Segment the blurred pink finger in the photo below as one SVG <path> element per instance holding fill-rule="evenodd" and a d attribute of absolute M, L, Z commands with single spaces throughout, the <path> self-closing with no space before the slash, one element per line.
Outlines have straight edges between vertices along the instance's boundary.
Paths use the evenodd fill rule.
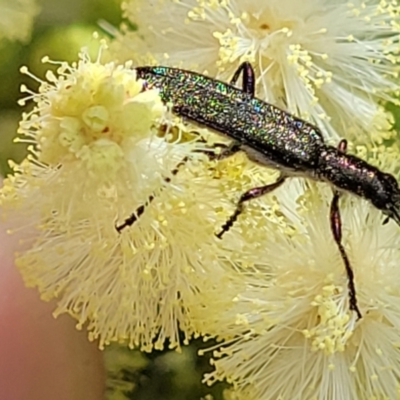
<path fill-rule="evenodd" d="M 52 315 L 54 304 L 41 301 L 36 290 L 25 288 L 21 278 L 13 263 L 13 253 L 16 246 L 16 239 L 8 236 L 0 225 L 0 400 L 93 400 L 99 400 L 104 398 L 105 375 L 103 367 L 102 353 L 98 350 L 95 343 L 89 343 L 86 333 L 77 331 L 73 320 L 66 316 L 54 319 Z"/>

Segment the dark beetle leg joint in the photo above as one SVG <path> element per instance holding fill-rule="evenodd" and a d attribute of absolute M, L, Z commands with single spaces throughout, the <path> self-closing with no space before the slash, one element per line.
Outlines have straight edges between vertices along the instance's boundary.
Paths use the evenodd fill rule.
<path fill-rule="evenodd" d="M 250 94 L 253 98 L 255 94 L 255 74 L 253 68 L 249 62 L 243 62 L 235 72 L 230 82 L 231 85 L 234 85 L 238 80 L 241 73 L 242 73 L 242 89 L 244 93 Z"/>
<path fill-rule="evenodd" d="M 255 199 L 264 195 L 271 192 L 277 188 L 282 185 L 286 178 L 286 176 L 281 175 L 275 183 L 259 187 L 253 188 L 241 195 L 241 196 L 237 204 L 235 212 L 234 212 L 221 228 L 221 230 L 216 235 L 220 240 L 225 233 L 230 230 L 230 229 L 236 221 L 238 217 L 243 211 L 243 203 L 247 201 Z"/>

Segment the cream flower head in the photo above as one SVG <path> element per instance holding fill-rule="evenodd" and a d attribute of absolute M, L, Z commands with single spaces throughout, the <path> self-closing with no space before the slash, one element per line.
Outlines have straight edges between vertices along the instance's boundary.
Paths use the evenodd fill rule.
<path fill-rule="evenodd" d="M 290 0 L 222 0 L 154 0 L 150 1 L 132 0 L 124 3 L 125 16 L 139 27 L 135 33 L 126 29 L 116 38 L 114 55 L 121 59 L 132 58 L 139 64 L 155 63 L 171 65 L 194 70 L 228 81 L 242 61 L 250 61 L 255 68 L 257 77 L 257 95 L 262 99 L 289 111 L 318 125 L 326 136 L 337 141 L 339 137 L 366 138 L 373 132 L 375 141 L 381 139 L 375 132 L 386 125 L 387 116 L 378 103 L 382 100 L 396 101 L 394 94 L 399 91 L 398 76 L 400 18 L 398 3 L 372 0 L 351 2 L 346 1 L 310 0 L 298 2 Z"/>
<path fill-rule="evenodd" d="M 101 51 L 98 60 L 91 61 L 84 50 L 77 64 L 60 63 L 57 74 L 49 72 L 46 81 L 40 81 L 39 94 L 22 87 L 36 105 L 32 111 L 24 115 L 19 130 L 31 145 L 31 155 L 19 165 L 14 165 L 15 174 L 7 178 L 0 193 L 2 217 L 9 219 L 13 227 L 12 232 L 23 231 L 23 249 L 17 256 L 16 262 L 27 285 L 38 287 L 43 299 L 57 298 L 58 304 L 55 314 L 69 313 L 78 320 L 78 328 L 87 327 L 91 339 L 99 341 L 100 347 L 116 341 L 149 351 L 153 348 L 161 349 L 167 341 L 170 348 L 177 348 L 198 333 L 192 314 L 194 309 L 203 307 L 213 292 L 231 299 L 229 280 L 214 233 L 216 212 L 214 205 L 222 195 L 219 186 L 211 184 L 205 155 L 195 151 L 206 145 L 180 125 L 175 125 L 155 90 L 142 91 L 142 82 L 137 80 L 130 63 L 121 66 L 101 63 Z M 117 230 L 132 214 L 136 214 L 136 222 Z"/>
<path fill-rule="evenodd" d="M 328 186 L 294 179 L 286 184 L 286 190 L 278 190 L 275 195 L 288 229 L 280 229 L 268 216 L 264 215 L 264 226 L 258 228 L 265 233 L 252 268 L 242 270 L 242 279 L 246 281 L 247 289 L 236 297 L 230 310 L 220 314 L 212 314 L 212 308 L 207 309 L 208 321 L 207 333 L 225 341 L 213 349 L 213 364 L 216 370 L 206 375 L 205 380 L 209 384 L 224 379 L 233 384 L 238 398 L 250 400 L 285 399 L 394 399 L 399 397 L 400 351 L 398 333 L 400 326 L 400 297 L 399 274 L 400 240 L 399 229 L 394 220 L 383 226 L 383 215 L 365 201 L 345 194 L 341 198 L 340 205 L 343 227 L 343 242 L 353 268 L 358 302 L 363 317 L 357 321 L 357 315 L 349 309 L 348 280 L 343 263 L 333 239 L 329 224 L 329 206 L 333 192 Z"/>

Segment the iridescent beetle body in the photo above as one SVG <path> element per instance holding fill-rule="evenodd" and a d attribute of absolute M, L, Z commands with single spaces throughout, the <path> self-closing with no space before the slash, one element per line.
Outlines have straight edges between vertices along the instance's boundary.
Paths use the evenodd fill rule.
<path fill-rule="evenodd" d="M 159 89 L 161 98 L 166 102 L 171 103 L 173 112 L 199 124 L 209 127 L 229 137 L 242 146 L 260 162 L 276 168 L 291 171 L 296 174 L 301 171 L 305 172 L 315 169 L 315 160 L 318 156 L 320 147 L 323 142 L 322 136 L 315 127 L 272 105 L 255 98 L 251 94 L 225 83 L 188 71 L 164 67 L 140 67 L 136 69 L 138 76 L 146 81 L 150 85 Z"/>
<path fill-rule="evenodd" d="M 262 165 L 278 169 L 282 173 L 275 183 L 251 189 L 241 195 L 235 211 L 216 236 L 219 238 L 232 227 L 238 217 L 242 212 L 244 203 L 270 192 L 281 186 L 288 177 L 301 176 L 330 183 L 335 188 L 330 210 L 330 223 L 333 237 L 345 266 L 348 279 L 349 299 L 349 306 L 360 319 L 362 315 L 358 307 L 353 271 L 342 242 L 341 220 L 338 202 L 341 190 L 350 192 L 368 200 L 388 217 L 394 219 L 400 226 L 400 189 L 395 178 L 355 156 L 346 154 L 347 141 L 342 140 L 337 148 L 326 144 L 319 129 L 313 125 L 255 97 L 255 82 L 253 69 L 249 63 L 243 63 L 235 73 L 230 84 L 193 72 L 174 68 L 158 66 L 136 68 L 137 76 L 145 81 L 144 88 L 157 88 L 163 101 L 170 104 L 174 113 L 189 120 L 212 129 L 217 132 L 233 139 L 233 145 L 225 150 L 223 157 L 229 156 L 240 150 L 244 151 L 250 159 Z M 116 228 L 119 233 L 126 227 L 132 225 L 144 211 L 146 205 L 142 205 L 128 218 Z M 242 73 L 242 88 L 238 88 L 234 85 Z M 149 196 L 146 206 L 153 201 L 154 196 Z M 178 173 L 178 166 L 172 173 Z M 180 164 L 187 162 L 187 157 Z"/>
<path fill-rule="evenodd" d="M 194 122 L 208 127 L 234 140 L 240 150 L 245 151 L 249 158 L 261 164 L 279 169 L 285 177 L 302 176 L 330 183 L 339 189 L 347 191 L 369 200 L 388 217 L 393 218 L 400 226 L 400 192 L 396 179 L 357 157 L 347 154 L 342 150 L 325 144 L 321 133 L 317 127 L 286 112 L 279 108 L 254 97 L 254 87 L 252 82 L 247 86 L 247 90 L 242 90 L 232 85 L 189 71 L 166 67 L 136 67 L 138 77 L 146 81 L 148 85 L 159 89 L 162 100 L 167 103 L 171 103 L 173 112 Z M 245 72 L 249 65 L 245 63 L 241 68 Z M 247 76 L 244 74 L 244 88 Z"/>

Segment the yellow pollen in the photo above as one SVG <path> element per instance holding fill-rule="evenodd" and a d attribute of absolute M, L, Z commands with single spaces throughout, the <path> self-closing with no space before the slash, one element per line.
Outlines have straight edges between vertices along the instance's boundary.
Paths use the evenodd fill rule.
<path fill-rule="evenodd" d="M 323 288 L 322 294 L 317 295 L 311 305 L 318 308 L 318 315 L 317 324 L 310 329 L 305 329 L 302 334 L 311 341 L 311 347 L 313 351 L 323 350 L 326 355 L 331 355 L 337 352 L 344 352 L 346 343 L 354 332 L 349 327 L 349 323 L 350 319 L 349 314 L 340 309 L 338 305 L 332 297 L 341 292 L 341 288 L 339 288 L 334 285 L 328 285 Z"/>

